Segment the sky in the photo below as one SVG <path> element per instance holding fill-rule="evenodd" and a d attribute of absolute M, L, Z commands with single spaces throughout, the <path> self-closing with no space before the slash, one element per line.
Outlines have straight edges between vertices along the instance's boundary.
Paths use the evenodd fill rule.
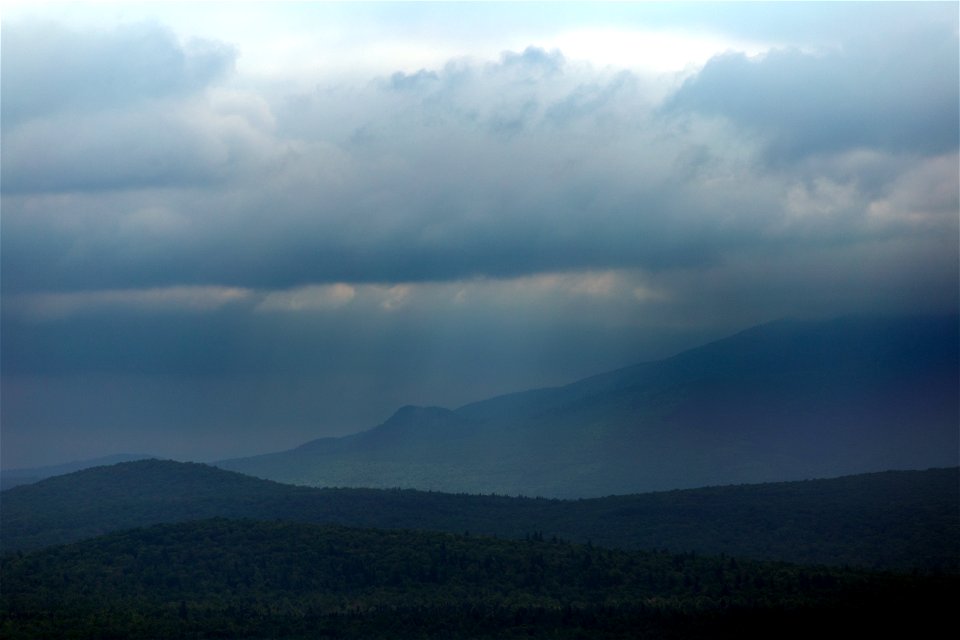
<path fill-rule="evenodd" d="M 455 407 L 504 392 L 554 385 L 673 353 L 776 318 L 826 318 L 852 314 L 954 314 L 958 312 L 960 53 L 957 3 L 667 3 L 5 3 L 0 18 L 0 466 L 27 467 L 126 452 L 205 461 L 273 451 L 373 427 L 407 404 Z"/>

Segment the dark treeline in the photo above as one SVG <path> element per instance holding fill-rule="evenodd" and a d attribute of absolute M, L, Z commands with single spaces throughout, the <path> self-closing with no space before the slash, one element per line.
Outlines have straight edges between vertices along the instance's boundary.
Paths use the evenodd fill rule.
<path fill-rule="evenodd" d="M 902 631 L 915 637 L 946 623 L 958 591 L 958 576 L 917 576 L 659 552 L 626 552 L 553 540 L 533 531 L 527 540 L 500 540 L 474 535 L 359 529 L 291 523 L 215 519 L 125 531 L 74 544 L 28 553 L 7 554 L 2 560 L 3 587 L 0 602 L 0 635 L 4 638 L 80 638 L 439 637 L 676 638 L 800 636 L 828 629 L 862 633 Z"/>
<path fill-rule="evenodd" d="M 272 519 L 366 527 L 477 533 L 517 539 L 534 531 L 568 540 L 621 549 L 664 549 L 751 558 L 887 569 L 956 572 L 960 561 L 960 472 L 957 468 L 868 474 L 827 480 L 721 487 L 569 501 L 494 496 L 469 496 L 407 490 L 319 489 L 284 485 L 202 465 L 150 460 L 90 469 L 3 492 L 0 524 L 4 551 L 34 549 L 139 526 L 214 517 Z"/>

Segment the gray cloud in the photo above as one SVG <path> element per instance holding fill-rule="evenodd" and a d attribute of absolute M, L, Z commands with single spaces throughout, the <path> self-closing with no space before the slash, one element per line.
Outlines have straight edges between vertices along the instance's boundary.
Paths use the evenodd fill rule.
<path fill-rule="evenodd" d="M 219 94 L 84 116 L 86 135 L 71 131 L 71 121 L 52 116 L 14 128 L 5 138 L 4 187 L 3 285 L 6 291 L 116 289 L 190 284 L 272 288 L 327 282 L 443 281 L 480 276 L 509 277 L 539 272 L 618 268 L 670 269 L 709 266 L 747 248 L 795 242 L 844 242 L 888 232 L 893 222 L 868 221 L 873 199 L 890 195 L 841 178 L 824 164 L 808 164 L 801 173 L 770 175 L 752 167 L 757 148 L 736 129 L 700 119 L 676 124 L 654 112 L 648 81 L 629 73 L 600 71 L 564 60 L 560 53 L 529 49 L 492 63 L 453 62 L 446 67 L 357 86 L 332 87 L 268 105 L 249 94 Z M 906 165 L 885 159 L 882 146 L 875 153 L 884 184 L 894 185 Z M 923 234 L 954 228 L 943 212 L 926 226 L 899 225 L 900 233 Z M 829 209 L 829 215 L 798 211 L 803 203 Z M 866 161 L 847 160 L 855 176 Z M 811 73 L 828 73 L 828 66 L 815 66 Z"/>
<path fill-rule="evenodd" d="M 109 31 L 73 30 L 52 22 L 35 21 L 19 23 L 5 21 L 2 27 L 3 64 L 2 85 L 3 94 L 2 117 L 4 131 L 26 120 L 66 111 L 72 112 L 118 107 L 145 100 L 196 92 L 233 69 L 237 51 L 229 46 L 215 41 L 194 38 L 183 43 L 168 29 L 156 23 L 125 25 Z"/>
<path fill-rule="evenodd" d="M 739 53 L 728 53 L 712 59 L 700 72 L 691 78 L 665 103 L 666 112 L 691 112 L 724 116 L 746 129 L 755 131 L 765 138 L 769 157 L 776 161 L 793 160 L 814 154 L 827 154 L 860 148 L 877 149 L 897 153 L 938 154 L 957 151 L 960 136 L 956 107 L 960 98 L 960 49 L 955 30 L 938 27 L 879 42 L 865 38 L 853 40 L 842 49 L 808 53 L 793 49 L 773 51 L 754 61 Z"/>
<path fill-rule="evenodd" d="M 695 117 L 678 121 L 656 114 L 647 81 L 629 72 L 607 72 L 568 62 L 559 54 L 531 48 L 488 64 L 457 60 L 438 70 L 396 75 L 364 85 L 330 87 L 266 106 L 247 95 L 179 101 L 167 107 L 140 107 L 89 122 L 88 137 L 79 140 L 67 122 L 51 117 L 13 129 L 5 144 L 5 217 L 3 285 L 6 291 L 108 289 L 186 285 L 218 285 L 271 289 L 327 282 L 423 282 L 588 269 L 640 268 L 655 270 L 712 266 L 744 251 L 767 250 L 794 243 L 852 243 L 893 232 L 921 236 L 955 229 L 948 198 L 919 225 L 897 217 L 916 195 L 893 194 L 903 173 L 926 169 L 880 145 L 858 156 L 818 156 L 793 173 L 767 173 L 755 160 L 764 150 L 735 127 Z M 745 82 L 781 55 L 807 65 L 807 76 L 831 85 L 846 82 L 845 70 L 831 80 L 832 66 L 794 53 L 772 55 L 761 62 L 743 61 Z M 672 98 L 675 110 L 721 63 L 713 62 Z M 884 114 L 902 107 L 877 101 L 875 94 L 856 108 Z M 907 198 L 884 219 L 871 211 L 892 198 Z M 949 173 L 931 169 L 930 178 L 952 193 Z M 49 144 L 60 135 L 77 141 L 71 149 Z M 895 136 L 915 135 L 913 120 L 890 124 L 907 128 Z M 756 122 L 779 123 L 771 111 Z"/>
<path fill-rule="evenodd" d="M 6 134 L 2 175 L 5 194 L 124 190 L 143 188 L 196 187 L 223 181 L 262 161 L 257 157 L 276 154 L 275 145 L 247 122 L 238 121 L 228 115 L 203 111 L 197 114 L 197 105 L 158 103 L 132 111 L 103 111 L 91 114 L 56 116 L 27 123 Z"/>
<path fill-rule="evenodd" d="M 452 64 L 441 71 L 394 77 L 387 83 L 304 96 L 278 112 L 275 135 L 244 115 L 177 103 L 164 112 L 136 110 L 88 121 L 90 138 L 78 140 L 69 123 L 50 118 L 15 129 L 8 137 L 4 167 L 8 233 L 4 237 L 4 286 L 7 290 L 105 288 L 194 284 L 281 287 L 311 282 L 441 280 L 483 275 L 509 276 L 542 271 L 625 265 L 668 266 L 713 260 L 718 230 L 685 210 L 688 204 L 655 174 L 638 181 L 634 175 L 658 161 L 634 155 L 635 147 L 651 147 L 658 134 L 629 112 L 643 88 L 618 74 L 604 100 L 579 106 L 570 132 L 548 111 L 607 82 L 586 68 L 567 68 L 561 55 L 529 48 L 521 54 L 505 54 L 499 64 Z M 75 140 L 71 148 L 50 147 L 59 134 Z M 169 192 L 168 187 L 194 188 L 220 182 L 218 189 Z M 590 127 L 595 119 L 608 120 L 597 135 Z M 627 125 L 627 137 L 615 138 L 617 123 Z M 42 192 L 70 192 L 62 197 L 42 196 Z M 673 153 L 672 145 L 660 143 L 665 154 Z"/>
<path fill-rule="evenodd" d="M 236 116 L 239 106 L 229 93 L 206 94 L 212 83 L 231 72 L 237 52 L 226 44 L 193 38 L 183 43 L 169 30 L 155 23 L 124 25 L 109 31 L 71 30 L 50 22 L 3 23 L 2 123 L 4 138 L 2 173 L 3 194 L 201 186 L 234 175 L 254 158 L 271 156 L 270 142 L 263 137 L 265 123 L 247 108 L 246 118 Z"/>

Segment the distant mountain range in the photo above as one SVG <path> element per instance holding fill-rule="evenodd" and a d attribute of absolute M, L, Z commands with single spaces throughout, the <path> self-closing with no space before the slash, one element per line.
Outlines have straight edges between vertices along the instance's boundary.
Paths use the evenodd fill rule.
<path fill-rule="evenodd" d="M 957 316 L 930 318 L 893 318 L 853 317 L 821 322 L 780 321 L 756 327 L 664 360 L 636 365 L 562 386 L 501 396 L 455 409 L 406 406 L 374 429 L 345 437 L 317 439 L 289 451 L 219 462 L 222 468 L 283 482 L 315 486 L 399 488 L 554 497 L 590 497 L 722 484 L 763 482 L 833 476 L 881 470 L 955 466 L 960 448 L 958 394 L 960 348 Z"/>
<path fill-rule="evenodd" d="M 960 568 L 960 468 L 886 472 L 822 480 L 708 488 L 579 500 L 561 500 L 449 494 L 409 490 L 323 489 L 285 485 L 194 463 L 145 460 L 80 471 L 2 492 L 0 515 L 0 542 L 3 552 L 24 551 L 81 540 L 133 527 L 219 517 L 457 533 L 470 533 L 516 539 L 534 537 L 566 540 L 628 550 L 659 549 L 748 558 L 890 569 L 957 572 Z"/>

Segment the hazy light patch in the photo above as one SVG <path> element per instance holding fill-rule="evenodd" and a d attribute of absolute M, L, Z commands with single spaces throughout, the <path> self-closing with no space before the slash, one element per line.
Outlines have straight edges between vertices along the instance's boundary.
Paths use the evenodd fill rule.
<path fill-rule="evenodd" d="M 613 293 L 618 284 L 617 274 L 611 271 L 604 272 L 568 273 L 557 274 L 553 273 L 536 275 L 515 279 L 511 284 L 511 288 L 519 292 L 546 293 L 565 293 L 584 296 L 599 297 L 608 296 Z"/>
<path fill-rule="evenodd" d="M 479 307 L 504 306 L 515 308 L 530 307 L 549 309 L 562 308 L 565 303 L 576 304 L 586 298 L 597 302 L 618 305 L 623 302 L 631 303 L 663 301 L 669 297 L 665 292 L 652 286 L 641 273 L 629 270 L 609 270 L 568 273 L 548 273 L 504 279 L 480 279 L 460 282 L 417 285 L 417 288 L 439 289 L 446 292 L 437 298 L 447 300 L 458 306 L 475 306 Z"/>
<path fill-rule="evenodd" d="M 446 309 L 534 308 L 545 311 L 590 299 L 599 304 L 622 305 L 666 300 L 669 296 L 649 283 L 642 273 L 629 270 L 609 270 L 566 273 L 548 273 L 510 278 L 482 278 L 448 281 L 381 283 L 377 284 L 345 283 L 299 287 L 295 289 L 267 292 L 255 308 L 255 312 L 303 312 L 353 309 L 349 313 L 394 312 L 406 309 L 426 314 L 441 313 Z"/>
<path fill-rule="evenodd" d="M 752 56 L 760 54 L 770 49 L 770 44 L 731 39 L 712 34 L 681 31 L 620 29 L 611 27 L 578 29 L 559 34 L 549 42 L 549 47 L 555 47 L 572 59 L 588 61 L 596 65 L 636 69 L 654 73 L 665 73 L 689 70 L 702 66 L 713 56 L 728 51 L 740 51 Z"/>
<path fill-rule="evenodd" d="M 938 229 L 956 236 L 960 215 L 960 159 L 954 154 L 946 154 L 920 163 L 900 176 L 892 186 L 888 197 L 871 202 L 868 209 L 868 221 L 870 225 L 881 228 L 901 226 Z"/>
<path fill-rule="evenodd" d="M 414 289 L 412 285 L 406 284 L 398 284 L 388 288 L 382 287 L 376 287 L 377 292 L 381 295 L 380 307 L 387 311 L 393 311 L 404 307 L 408 302 Z"/>
<path fill-rule="evenodd" d="M 101 311 L 106 308 L 127 309 L 155 312 L 164 310 L 202 312 L 216 310 L 226 305 L 247 300 L 254 294 L 245 288 L 209 286 L 177 286 L 161 288 L 138 290 L 108 290 L 84 292 L 21 294 L 4 297 L 4 306 L 15 313 L 38 319 L 54 319 L 87 312 Z"/>
<path fill-rule="evenodd" d="M 163 22 L 182 34 L 216 34 L 217 38 L 235 45 L 239 54 L 235 66 L 242 78 L 287 82 L 309 88 L 320 78 L 344 78 L 440 67 L 450 59 L 465 57 L 493 61 L 505 50 L 521 50 L 529 45 L 561 50 L 567 58 L 613 68 L 640 70 L 649 73 L 672 73 L 702 66 L 713 55 L 732 50 L 754 55 L 770 49 L 773 44 L 717 34 L 711 31 L 663 27 L 658 29 L 624 25 L 620 17 L 605 15 L 606 10 L 586 4 L 566 19 L 544 21 L 533 9 L 512 4 L 471 7 L 442 6 L 430 13 L 414 6 L 397 12 L 388 6 L 371 9 L 347 3 L 159 3 L 51 3 L 7 1 L 8 18 L 21 19 L 54 14 L 72 24 L 93 27 L 141 22 Z M 465 21 L 472 21 L 471 30 L 464 27 Z"/>
<path fill-rule="evenodd" d="M 261 96 L 248 91 L 243 91 L 215 86 L 207 91 L 210 109 L 215 113 L 225 116 L 234 116 L 238 118 L 244 123 L 260 131 L 274 131 L 276 124 L 276 120 L 267 101 Z"/>
<path fill-rule="evenodd" d="M 669 295 L 664 291 L 653 287 L 649 285 L 634 286 L 631 292 L 633 297 L 640 302 L 657 302 L 669 300 Z"/>
<path fill-rule="evenodd" d="M 167 207 L 154 205 L 136 210 L 126 216 L 120 221 L 119 225 L 122 232 L 131 235 L 143 233 L 152 235 L 171 236 L 185 233 L 190 227 L 190 220 L 185 216 Z"/>
<path fill-rule="evenodd" d="M 366 71 L 369 75 L 398 71 L 408 73 L 413 73 L 425 68 L 439 68 L 449 61 L 467 55 L 475 56 L 474 52 L 466 52 L 462 49 L 440 43 L 434 44 L 408 40 L 396 39 L 371 43 L 365 49 L 362 56 L 350 65 L 342 64 L 331 69 L 341 73 L 349 69 Z M 494 57 L 494 51 L 488 51 L 483 57 Z"/>
<path fill-rule="evenodd" d="M 254 310 L 265 312 L 279 311 L 283 312 L 306 311 L 316 311 L 338 309 L 350 303 L 356 295 L 355 287 L 342 283 L 337 283 L 330 285 L 314 285 L 302 287 L 287 291 L 269 292 L 257 306 Z"/>
<path fill-rule="evenodd" d="M 791 187 L 786 195 L 784 223 L 786 227 L 791 228 L 797 225 L 802 227 L 818 224 L 856 209 L 861 199 L 855 185 L 851 183 L 841 183 L 826 177 L 818 177 L 809 184 L 798 184 Z"/>

